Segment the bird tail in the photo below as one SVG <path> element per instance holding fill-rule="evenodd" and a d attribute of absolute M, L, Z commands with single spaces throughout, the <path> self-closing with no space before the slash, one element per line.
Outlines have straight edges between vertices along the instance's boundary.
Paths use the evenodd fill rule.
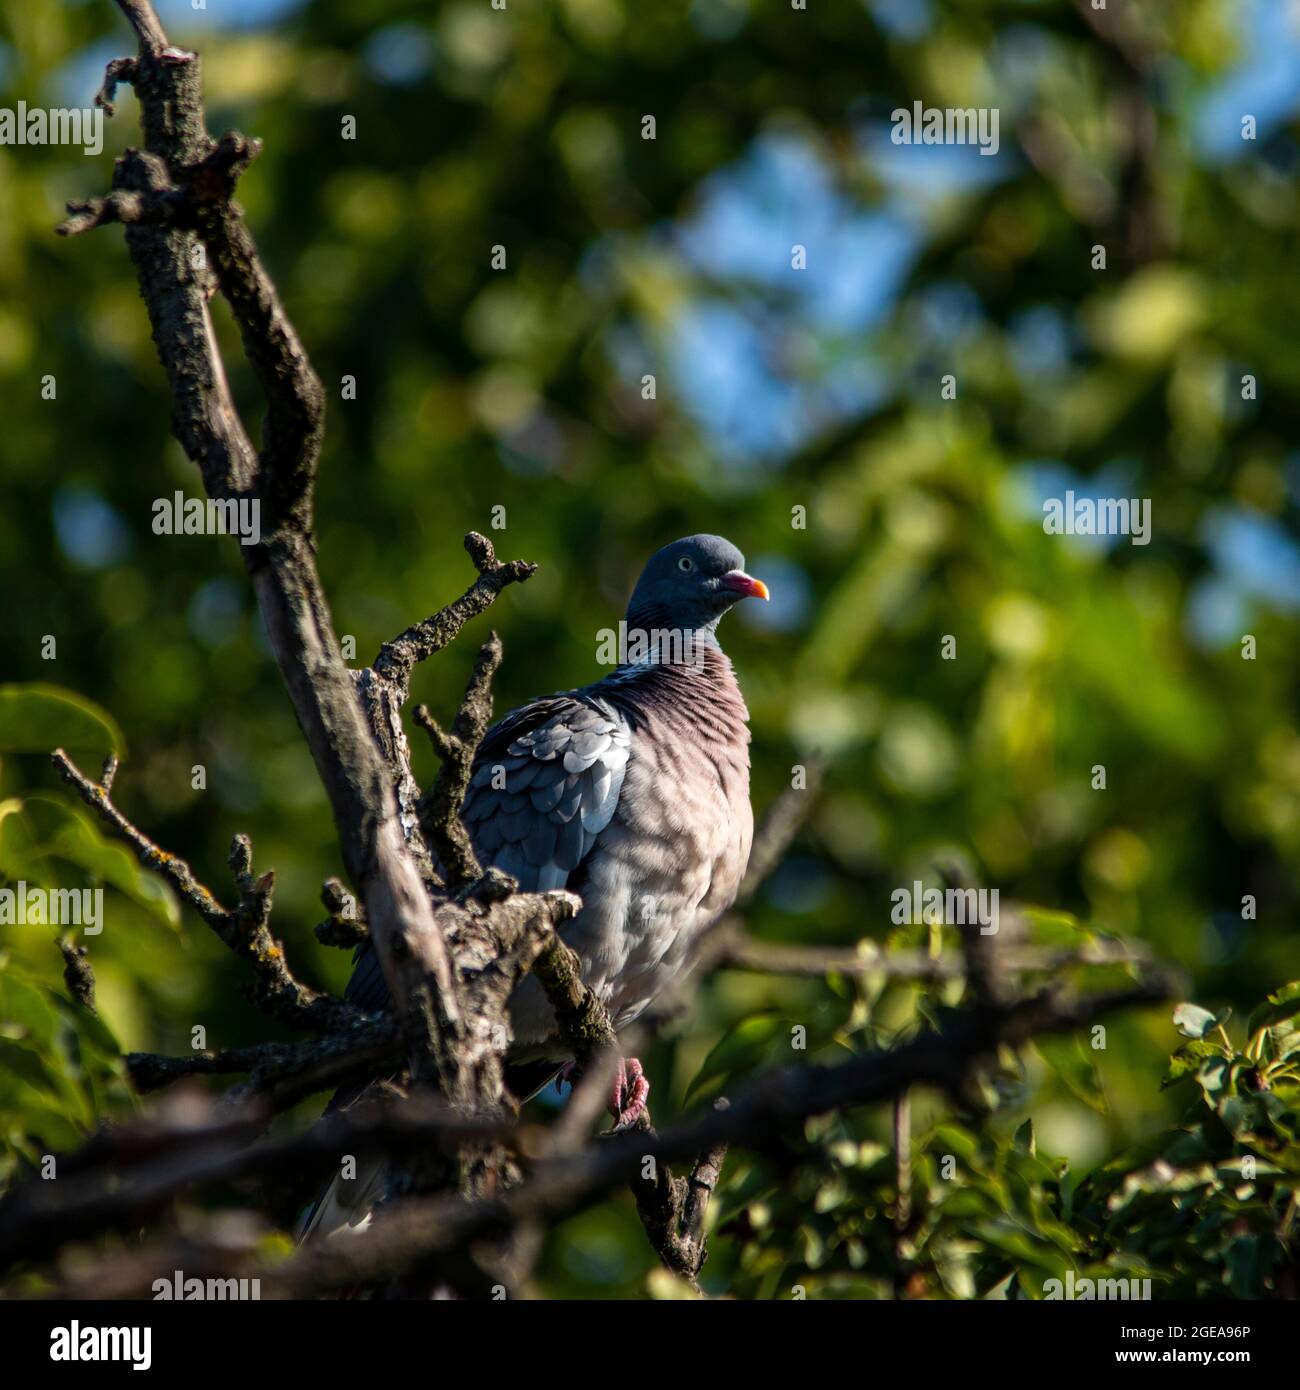
<path fill-rule="evenodd" d="M 320 1193 L 299 1225 L 298 1243 L 363 1231 L 368 1227 L 376 1207 L 383 1198 L 387 1184 L 387 1164 L 382 1156 L 367 1160 L 350 1179 L 337 1173 Z M 543 1058 L 507 1066 L 505 1086 L 521 1105 L 534 1097 L 557 1077 L 562 1068 L 562 1063 Z M 368 1084 L 337 1093 L 325 1113 L 353 1105 L 369 1088 Z"/>
<path fill-rule="evenodd" d="M 298 1235 L 299 1243 L 364 1231 L 369 1225 L 375 1208 L 383 1195 L 386 1182 L 386 1162 L 381 1158 L 375 1158 L 359 1167 L 355 1177 L 346 1180 L 341 1174 L 335 1175 L 321 1192 L 301 1223 Z"/>
<path fill-rule="evenodd" d="M 351 1177 L 346 1177 L 343 1170 L 336 1174 L 320 1192 L 300 1223 L 297 1239 L 300 1244 L 310 1239 L 321 1239 L 366 1229 L 376 1206 L 383 1196 L 387 1177 L 387 1165 L 383 1157 L 372 1157 L 359 1166 Z M 364 1081 L 340 1088 L 331 1099 L 324 1112 L 325 1116 L 349 1109 L 364 1097 L 390 1084 L 391 1077 L 379 1080 Z"/>

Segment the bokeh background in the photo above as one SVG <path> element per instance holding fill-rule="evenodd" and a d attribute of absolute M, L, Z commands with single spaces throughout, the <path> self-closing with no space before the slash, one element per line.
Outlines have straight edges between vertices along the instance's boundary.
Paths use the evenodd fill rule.
<path fill-rule="evenodd" d="M 491 612 L 506 645 L 497 708 L 596 677 L 596 630 L 616 621 L 644 557 L 670 538 L 707 529 L 735 540 L 774 600 L 740 608 L 722 628 L 753 712 L 754 800 L 760 811 L 819 750 L 830 769 L 817 811 L 750 914 L 756 935 L 785 942 L 841 944 L 888 937 L 890 896 L 955 848 L 1001 893 L 1140 941 L 1187 969 L 1199 1003 L 1242 1011 L 1300 971 L 1295 924 L 1300 844 L 1298 418 L 1300 7 L 1286 0 L 1115 0 L 1104 32 L 1070 0 L 753 0 L 638 5 L 617 0 L 403 3 L 391 0 L 163 0 L 170 38 L 202 50 L 210 120 L 265 139 L 239 198 L 331 400 L 317 503 L 320 564 L 337 624 L 365 663 L 385 639 L 459 593 L 472 575 L 459 540 L 472 527 L 542 568 Z M 154 536 L 152 501 L 199 482 L 169 433 L 169 403 L 119 231 L 56 239 L 64 202 L 107 189 L 114 155 L 139 139 L 134 96 L 124 88 L 103 151 L 0 146 L 0 676 L 75 691 L 116 719 L 127 750 L 116 793 L 127 814 L 229 898 L 226 847 L 240 829 L 277 876 L 275 925 L 303 977 L 341 988 L 349 963 L 312 938 L 322 877 L 341 871 L 327 806 L 269 653 L 234 544 L 222 538 Z M 35 750 L 0 761 L 0 873 L 109 884 L 108 929 L 90 944 L 104 1019 L 123 1047 L 184 1051 L 196 1022 L 219 1047 L 269 1035 L 239 994 L 240 967 L 209 932 L 96 842 Z M 1165 1010 L 1124 1020 L 1087 1078 L 1032 1062 L 1023 1099 L 1043 1145 L 1084 1171 L 1179 1115 L 1184 1100 L 1157 1087 L 1174 1035 Z M 650 1058 L 657 1119 L 673 1115 L 714 1044 L 730 1039 L 713 1085 L 782 1059 L 781 1019 L 833 1015 L 845 987 L 725 972 L 708 981 Z M 88 105 L 107 59 L 132 48 L 109 0 L 0 0 L 0 106 Z M 581 1216 L 551 1237 L 543 1283 L 554 1294 L 636 1292 L 653 1265 L 628 1200 Z M 1041 504 L 1066 491 L 1152 500 L 1152 543 L 1045 536 Z M 914 103 L 999 108 L 1001 150 L 891 145 L 890 111 Z M 89 1121 L 32 1078 L 8 1092 L 10 1164 L 25 1133 L 55 1144 Z M 915 991 L 875 991 L 830 1047 L 889 1040 L 918 1010 Z M 483 623 L 416 675 L 414 697 L 448 714 L 468 673 Z M 10 965 L 56 986 L 61 963 L 45 928 L 0 929 Z M 254 422 L 260 409 L 223 306 L 217 311 L 236 390 Z"/>

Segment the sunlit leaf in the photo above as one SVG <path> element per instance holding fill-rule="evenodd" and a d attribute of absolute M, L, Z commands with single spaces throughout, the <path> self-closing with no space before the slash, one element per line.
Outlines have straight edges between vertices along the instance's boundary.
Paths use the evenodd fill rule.
<path fill-rule="evenodd" d="M 0 752 L 51 752 L 60 746 L 71 754 L 88 753 L 102 758 L 111 753 L 122 754 L 125 746 L 121 733 L 111 715 L 91 701 L 71 691 L 43 683 L 0 685 Z"/>

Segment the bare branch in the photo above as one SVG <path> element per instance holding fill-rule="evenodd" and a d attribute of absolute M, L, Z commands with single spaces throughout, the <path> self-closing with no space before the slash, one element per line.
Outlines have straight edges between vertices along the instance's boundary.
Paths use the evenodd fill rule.
<path fill-rule="evenodd" d="M 804 785 L 787 787 L 768 808 L 755 833 L 748 864 L 735 904 L 735 910 L 743 910 L 784 857 L 815 805 L 824 778 L 824 762 L 815 756 L 806 764 Z"/>
<path fill-rule="evenodd" d="M 149 0 L 117 0 L 118 4 L 135 31 L 142 50 L 153 57 L 167 49 L 167 39 L 160 22 Z"/>
<path fill-rule="evenodd" d="M 394 1019 L 386 1015 L 357 1015 L 354 1022 L 339 1032 L 303 1043 L 264 1043 L 242 1048 L 197 1052 L 176 1057 L 147 1053 L 131 1053 L 124 1058 L 133 1083 L 141 1094 L 156 1091 L 188 1077 L 218 1075 L 247 1074 L 248 1079 L 229 1094 L 232 1101 L 256 1096 L 274 1110 L 284 1109 L 306 1097 L 362 1075 L 372 1075 L 401 1061 L 401 1035 Z"/>
<path fill-rule="evenodd" d="M 512 583 L 525 581 L 535 572 L 538 566 L 521 560 L 498 562 L 491 542 L 479 533 L 471 532 L 465 538 L 464 545 L 479 572 L 479 577 L 461 597 L 384 645 L 373 663 L 375 674 L 396 685 L 404 702 L 414 666 L 447 646 L 468 621 L 485 611 L 505 587 Z"/>
<path fill-rule="evenodd" d="M 448 887 L 453 893 L 480 878 L 483 873 L 459 814 L 467 791 L 476 750 L 491 721 L 493 709 L 491 682 L 502 657 L 502 644 L 494 631 L 481 648 L 450 733 L 444 732 L 423 705 L 417 706 L 413 717 L 425 729 L 442 765 L 435 783 L 421 799 L 417 809 L 423 833 L 442 866 Z"/>
<path fill-rule="evenodd" d="M 270 525 L 280 525 L 293 514 L 304 524 L 310 517 L 310 498 L 324 432 L 324 390 L 264 268 L 238 205 L 232 199 L 234 181 L 260 150 L 260 144 L 232 131 L 224 136 L 209 156 L 183 177 L 197 203 L 198 230 L 207 247 L 221 289 L 239 326 L 243 347 L 268 403 L 260 455 L 262 499 L 270 510 Z"/>
<path fill-rule="evenodd" d="M 580 962 L 575 952 L 565 944 L 557 934 L 552 934 L 533 963 L 533 972 L 541 983 L 556 1015 L 560 1035 L 573 1052 L 580 1071 L 602 1050 L 617 1050 L 617 1037 L 604 1007 L 582 978 Z"/>
<path fill-rule="evenodd" d="M 364 911 L 337 878 L 327 878 L 322 886 L 321 899 L 330 914 L 329 918 L 315 927 L 314 934 L 322 944 L 348 949 L 354 948 L 369 938 L 369 931 L 364 920 Z"/>
<path fill-rule="evenodd" d="M 142 192 L 117 190 L 104 197 L 68 202 L 67 207 L 70 216 L 55 229 L 60 236 L 74 236 L 108 224 L 147 224 L 155 226 L 193 226 L 193 209 L 188 199 L 175 189 L 158 190 L 150 189 Z"/>
<path fill-rule="evenodd" d="M 866 937 L 850 948 L 792 946 L 756 941 L 734 922 L 711 939 L 710 967 L 779 975 L 821 977 L 832 974 L 855 976 L 879 974 L 890 980 L 932 983 L 965 977 L 968 966 L 963 957 L 952 954 L 932 955 L 923 951 L 888 951 Z M 1070 967 L 1149 963 L 1151 954 L 1140 946 L 1118 942 L 1100 941 L 1077 948 L 1056 949 L 1017 947 L 1004 953 L 1003 968 L 1013 972 L 1055 974 Z"/>
<path fill-rule="evenodd" d="M 692 1156 L 691 1175 L 685 1179 L 675 1176 L 666 1163 L 654 1165 L 648 1178 L 639 1168 L 630 1179 L 639 1217 L 651 1244 L 666 1267 L 688 1281 L 698 1291 L 696 1280 L 707 1254 L 703 1228 L 709 1197 L 725 1159 L 726 1143 L 717 1143 Z M 582 979 L 579 957 L 553 933 L 532 965 L 555 1012 L 561 1036 L 574 1053 L 578 1073 L 586 1080 L 589 1069 L 604 1078 L 610 1059 L 618 1056 L 619 1041 L 604 1007 Z M 654 1138 L 648 1107 L 631 1128 L 632 1132 Z M 595 1098 L 589 1088 L 584 1090 L 584 1114 Z M 571 1138 L 572 1129 L 566 1129 L 564 1138 Z"/>
<path fill-rule="evenodd" d="M 110 800 L 107 790 L 84 775 L 61 748 L 51 754 L 52 764 L 63 780 L 76 791 L 81 798 L 135 853 L 141 864 L 165 878 L 185 901 L 220 935 L 231 915 L 216 899 L 209 889 L 197 880 L 185 861 L 161 849 L 131 823 Z"/>
<path fill-rule="evenodd" d="M 103 108 L 107 116 L 112 117 L 115 113 L 115 98 L 118 84 L 134 84 L 137 72 L 137 60 L 129 57 L 113 58 L 107 63 L 103 82 L 95 98 L 96 106 Z"/>
<path fill-rule="evenodd" d="M 707 1256 L 707 1244 L 704 1230 L 709 1202 L 720 1176 L 727 1152 L 727 1144 L 720 1142 L 712 1145 L 693 1160 L 688 1178 L 675 1177 L 667 1163 L 654 1165 L 650 1179 L 639 1176 L 632 1183 L 638 1213 L 649 1240 L 666 1268 L 683 1279 L 698 1293 L 702 1293 L 697 1280 Z M 722 1097 L 715 1104 L 716 1109 L 726 1109 L 728 1102 Z"/>
<path fill-rule="evenodd" d="M 167 880 L 198 913 L 228 948 L 255 967 L 256 976 L 249 993 L 253 1002 L 268 1015 L 289 1026 L 310 1031 L 328 1031 L 356 1016 L 356 1011 L 342 1001 L 316 991 L 298 981 L 289 970 L 281 946 L 268 931 L 274 875 L 252 878 L 252 847 L 246 836 L 235 837 L 230 860 L 240 892 L 240 905 L 232 911 L 222 906 L 209 889 L 199 882 L 186 862 L 158 847 L 117 809 L 103 786 L 94 783 L 80 771 L 62 749 L 51 755 L 56 771 L 121 839 L 130 846 L 141 863 Z"/>
<path fill-rule="evenodd" d="M 83 1150 L 63 1160 L 59 1182 L 31 1180 L 14 1190 L 1 1205 L 0 1266 L 49 1251 L 76 1237 L 136 1226 L 147 1215 L 202 1184 L 280 1173 L 298 1178 L 320 1176 L 337 1166 L 341 1154 L 418 1153 L 434 1148 L 452 1152 L 467 1140 L 500 1135 L 503 1123 L 469 1120 L 433 1099 L 411 1099 L 401 1104 L 368 1102 L 332 1113 L 310 1129 L 279 1142 L 253 1147 L 265 1127 L 267 1114 L 261 1106 L 246 1106 L 208 1117 L 202 1099 L 190 1096 L 137 1123 L 98 1135 Z"/>

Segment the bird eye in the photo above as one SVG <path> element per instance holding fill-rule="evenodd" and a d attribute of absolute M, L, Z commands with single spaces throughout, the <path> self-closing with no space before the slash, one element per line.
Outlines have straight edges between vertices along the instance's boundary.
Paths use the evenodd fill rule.
<path fill-rule="evenodd" d="M 678 568 L 684 572 L 688 572 L 694 569 L 694 564 L 690 557 L 686 556 L 682 556 L 678 562 Z"/>

